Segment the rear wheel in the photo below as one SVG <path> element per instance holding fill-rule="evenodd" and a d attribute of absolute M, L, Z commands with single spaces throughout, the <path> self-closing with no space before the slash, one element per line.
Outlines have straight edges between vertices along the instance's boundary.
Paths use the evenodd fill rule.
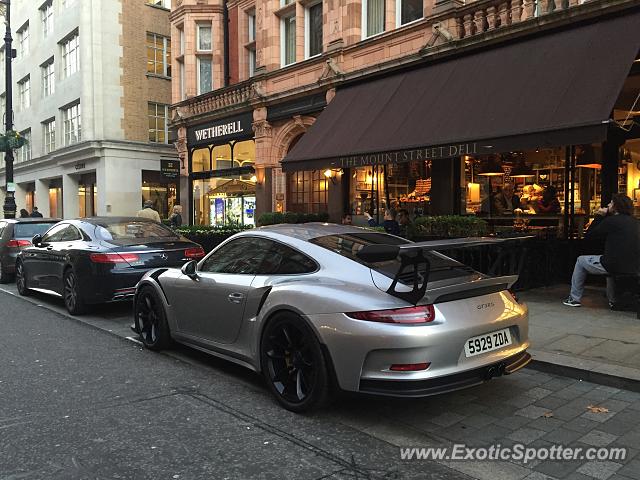
<path fill-rule="evenodd" d="M 24 265 L 19 259 L 16 264 L 16 284 L 18 292 L 21 296 L 27 296 L 31 294 L 31 290 L 27 286 L 27 276 L 26 271 Z"/>
<path fill-rule="evenodd" d="M 87 309 L 87 307 L 81 294 L 78 279 L 75 273 L 72 269 L 68 269 L 64 274 L 63 279 L 63 296 L 65 305 L 68 311 L 72 315 L 79 315 L 85 313 Z"/>
<path fill-rule="evenodd" d="M 170 332 L 166 318 L 166 313 L 157 292 L 151 286 L 143 286 L 136 297 L 136 301 L 134 307 L 135 329 L 139 334 L 141 340 L 146 347 L 152 350 L 160 350 L 171 345 L 171 337 Z"/>
<path fill-rule="evenodd" d="M 330 380 L 327 363 L 316 335 L 303 319 L 293 313 L 283 312 L 274 317 L 265 328 L 261 343 L 261 360 L 263 374 L 270 389 L 280 404 L 290 411 L 303 412 L 320 408 L 326 404 L 330 393 Z"/>
<path fill-rule="evenodd" d="M 0 283 L 8 283 L 12 280 L 13 276 L 6 271 L 6 269 L 2 263 L 1 261 L 0 264 Z"/>

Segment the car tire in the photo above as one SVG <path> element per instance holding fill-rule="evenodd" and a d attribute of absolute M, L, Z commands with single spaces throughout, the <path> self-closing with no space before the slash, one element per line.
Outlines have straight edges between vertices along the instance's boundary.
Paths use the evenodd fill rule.
<path fill-rule="evenodd" d="M 63 279 L 63 297 L 65 306 L 68 312 L 72 315 L 80 315 L 87 312 L 87 306 L 80 291 L 78 278 L 73 269 L 69 268 L 64 272 Z"/>
<path fill-rule="evenodd" d="M 27 286 L 27 273 L 23 263 L 19 259 L 16 263 L 16 284 L 19 295 L 24 296 L 28 296 L 33 292 Z"/>
<path fill-rule="evenodd" d="M 0 263 L 0 284 L 3 284 L 10 283 L 13 278 L 13 275 L 9 274 L 4 267 L 1 261 Z"/>
<path fill-rule="evenodd" d="M 161 299 L 152 286 L 143 286 L 137 294 L 134 306 L 134 314 L 135 330 L 138 332 L 140 339 L 145 347 L 151 350 L 161 350 L 170 346 L 172 342 L 170 331 L 166 317 L 166 313 Z"/>
<path fill-rule="evenodd" d="M 324 355 L 320 343 L 311 327 L 299 316 L 291 312 L 277 313 L 269 322 L 264 329 L 261 341 L 261 358 L 262 372 L 269 388 L 282 406 L 291 411 L 299 413 L 320 409 L 328 403 L 331 393 L 331 383 L 327 360 Z"/>

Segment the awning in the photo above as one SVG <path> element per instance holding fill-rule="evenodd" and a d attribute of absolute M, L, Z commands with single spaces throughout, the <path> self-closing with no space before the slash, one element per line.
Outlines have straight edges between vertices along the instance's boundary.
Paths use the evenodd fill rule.
<path fill-rule="evenodd" d="M 347 167 L 524 149 L 600 142 L 606 138 L 608 123 L 613 107 L 640 47 L 640 12 L 636 10 L 621 16 L 550 33 L 384 77 L 340 89 L 315 123 L 281 162 L 285 171 Z"/>

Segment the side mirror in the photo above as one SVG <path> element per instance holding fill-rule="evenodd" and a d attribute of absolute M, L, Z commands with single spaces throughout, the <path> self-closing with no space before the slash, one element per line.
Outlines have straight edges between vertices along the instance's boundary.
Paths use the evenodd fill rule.
<path fill-rule="evenodd" d="M 194 260 L 190 260 L 182 266 L 181 270 L 182 274 L 186 275 L 187 276 L 193 280 L 197 280 L 198 278 L 197 271 L 197 262 Z"/>
<path fill-rule="evenodd" d="M 42 243 L 42 237 L 40 234 L 36 234 L 32 239 L 31 244 L 37 247 Z"/>

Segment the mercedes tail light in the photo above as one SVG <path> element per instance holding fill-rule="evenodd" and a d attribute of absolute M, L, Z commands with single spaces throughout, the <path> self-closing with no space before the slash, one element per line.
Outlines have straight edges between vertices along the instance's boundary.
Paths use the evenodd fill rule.
<path fill-rule="evenodd" d="M 15 239 L 7 242 L 6 246 L 15 248 L 20 247 L 27 247 L 32 245 L 30 241 L 28 240 L 15 240 Z"/>
<path fill-rule="evenodd" d="M 90 253 L 90 259 L 93 263 L 108 264 L 133 263 L 138 262 L 140 259 L 138 255 L 133 253 Z"/>
<path fill-rule="evenodd" d="M 205 256 L 205 253 L 202 247 L 192 247 L 194 248 L 189 248 L 185 250 L 184 254 L 186 258 L 195 259 L 199 259 Z"/>
<path fill-rule="evenodd" d="M 352 312 L 345 314 L 354 319 L 384 323 L 407 324 L 416 324 L 429 323 L 435 319 L 435 311 L 433 305 L 426 305 L 422 306 L 418 306 L 395 309 L 370 311 Z"/>

